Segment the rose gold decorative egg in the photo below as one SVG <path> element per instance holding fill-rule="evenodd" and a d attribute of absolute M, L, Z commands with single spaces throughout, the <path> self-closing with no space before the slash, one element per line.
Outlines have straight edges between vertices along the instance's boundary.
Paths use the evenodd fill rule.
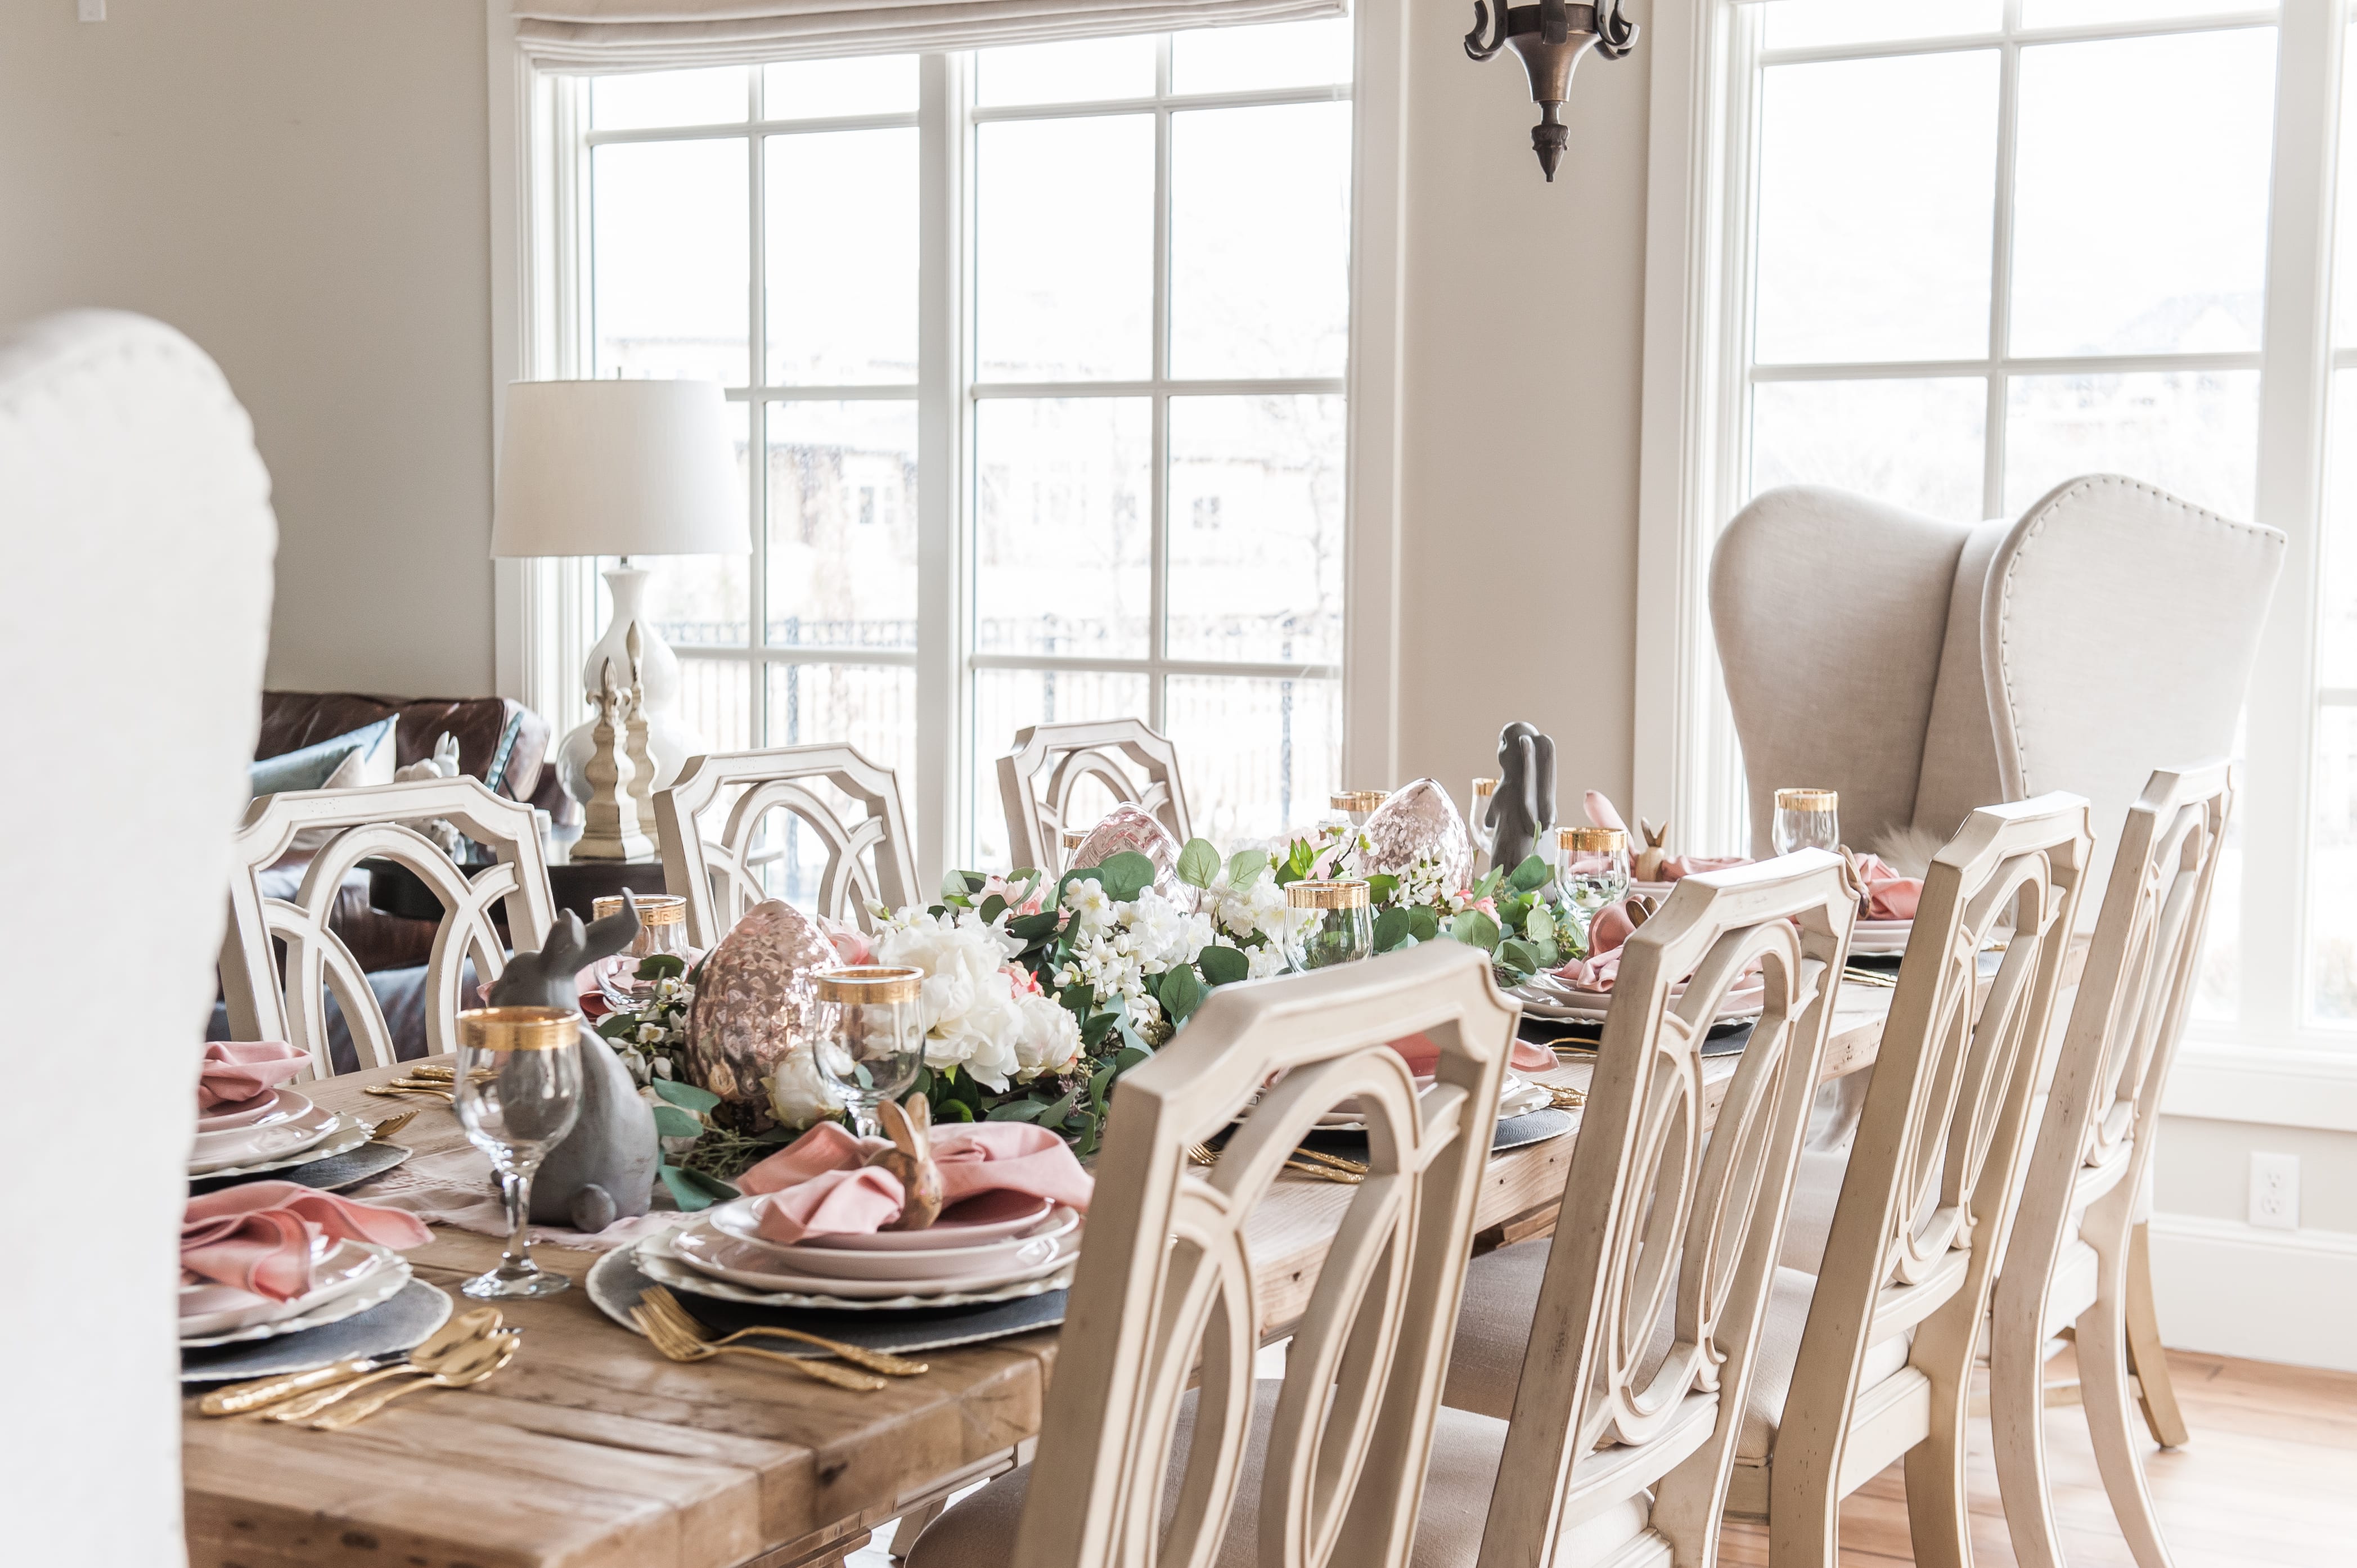
<path fill-rule="evenodd" d="M 1448 891 L 1456 892 L 1469 886 L 1473 878 L 1473 851 L 1469 831 L 1448 790 L 1436 779 L 1423 777 L 1393 792 L 1368 817 L 1361 829 L 1371 847 L 1361 858 L 1361 869 L 1369 874 L 1400 875 L 1419 859 L 1437 859 Z"/>
<path fill-rule="evenodd" d="M 705 962 L 687 1021 L 687 1073 L 691 1081 L 736 1104 L 767 1105 L 764 1081 L 791 1048 L 812 1045 L 820 1005 L 815 993 L 814 976 L 841 965 L 834 948 L 813 920 L 783 901 L 771 900 L 755 907 L 716 945 Z"/>
<path fill-rule="evenodd" d="M 1145 855 L 1155 866 L 1153 888 L 1168 897 L 1177 885 L 1176 871 L 1180 847 L 1173 834 L 1151 813 L 1135 805 L 1122 802 L 1090 830 L 1067 859 L 1067 869 L 1095 867 L 1120 852 L 1134 852 Z"/>

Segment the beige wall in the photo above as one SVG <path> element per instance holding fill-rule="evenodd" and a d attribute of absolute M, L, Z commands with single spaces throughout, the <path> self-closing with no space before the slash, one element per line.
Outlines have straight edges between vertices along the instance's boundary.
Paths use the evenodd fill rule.
<path fill-rule="evenodd" d="M 0 6 L 0 322 L 72 305 L 116 306 L 157 317 L 188 334 L 221 363 L 253 418 L 274 482 L 281 540 L 268 679 L 274 685 L 446 695 L 492 690 L 486 66 L 483 0 L 108 0 L 108 21 L 80 24 L 73 0 L 8 0 Z"/>
<path fill-rule="evenodd" d="M 1560 805 L 1575 809 L 1580 789 L 1605 789 L 1629 811 L 1660 806 L 1630 800 L 1649 59 L 1583 63 L 1566 115 L 1573 145 L 1553 185 L 1544 182 L 1528 142 L 1536 113 L 1519 62 L 1510 54 L 1476 65 L 1459 47 L 1472 13 L 1463 0 L 1411 0 L 1400 731 L 1403 776 L 1436 775 L 1461 797 L 1470 775 L 1494 772 L 1496 734 L 1506 722 L 1527 718 L 1556 739 Z"/>

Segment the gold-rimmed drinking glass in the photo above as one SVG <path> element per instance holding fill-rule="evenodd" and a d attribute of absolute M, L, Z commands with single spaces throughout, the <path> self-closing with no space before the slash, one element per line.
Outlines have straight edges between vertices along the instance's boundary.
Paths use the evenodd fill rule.
<path fill-rule="evenodd" d="M 1837 790 L 1814 788 L 1787 788 L 1775 790 L 1771 841 L 1777 854 L 1788 854 L 1805 848 L 1837 849 L 1841 842 Z"/>
<path fill-rule="evenodd" d="M 1330 809 L 1335 812 L 1345 816 L 1353 827 L 1363 826 L 1367 819 L 1387 798 L 1386 792 L 1380 790 L 1346 790 L 1334 792 L 1329 799 Z"/>
<path fill-rule="evenodd" d="M 696 955 L 686 940 L 686 899 L 673 895 L 634 895 L 640 928 L 630 949 L 597 962 L 597 978 L 599 990 L 609 1006 L 619 1011 L 637 1011 L 651 1001 L 656 983 L 638 976 L 640 963 L 647 957 L 662 955 L 679 958 L 683 965 L 692 963 Z M 592 906 L 594 918 L 603 919 L 622 910 L 625 899 L 616 896 L 595 897 Z"/>
<path fill-rule="evenodd" d="M 488 1156 L 500 1178 L 510 1237 L 498 1266 L 459 1286 L 469 1296 L 495 1299 L 549 1295 L 570 1288 L 566 1277 L 540 1270 L 529 1253 L 531 1185 L 538 1166 L 575 1125 L 581 1099 L 580 1016 L 574 1009 L 542 1006 L 500 1006 L 465 1010 L 457 1015 L 458 1047 L 454 1070 L 454 1110 L 469 1140 Z"/>
<path fill-rule="evenodd" d="M 1632 879 L 1626 832 L 1618 829 L 1587 826 L 1558 829 L 1557 886 L 1564 897 L 1588 917 L 1627 895 Z"/>
<path fill-rule="evenodd" d="M 834 1089 L 851 1112 L 856 1132 L 866 1138 L 883 1135 L 877 1109 L 884 1101 L 899 1097 L 914 1084 L 923 1062 L 922 970 L 906 967 L 866 966 L 823 972 L 815 978 L 816 997 L 823 1009 L 813 1050 L 820 1076 Z"/>
<path fill-rule="evenodd" d="M 1372 916 L 1369 884 L 1363 880 L 1293 881 L 1286 889 L 1291 917 L 1285 944 L 1286 955 L 1296 972 L 1306 972 L 1367 959 L 1372 950 Z"/>

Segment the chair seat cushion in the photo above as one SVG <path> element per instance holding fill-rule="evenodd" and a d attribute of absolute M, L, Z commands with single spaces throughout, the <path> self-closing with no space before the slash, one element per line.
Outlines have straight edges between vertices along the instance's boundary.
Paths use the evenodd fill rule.
<path fill-rule="evenodd" d="M 1445 1405 L 1504 1421 L 1511 1418 L 1539 1291 L 1550 1251 L 1550 1241 L 1544 1238 L 1503 1247 L 1475 1258 L 1469 1263 L 1442 1398 Z"/>
<path fill-rule="evenodd" d="M 1816 1283 L 1815 1275 L 1781 1266 L 1776 1272 L 1761 1331 L 1737 1450 L 1738 1462 L 1763 1464 L 1771 1454 L 1794 1374 L 1800 1347 Z M 1907 1366 L 1912 1337 L 1912 1330 L 1891 1336 L 1867 1348 L 1858 1384 L 1860 1391 L 1870 1389 Z"/>
<path fill-rule="evenodd" d="M 1474 1568 L 1507 1430 L 1505 1422 L 1444 1407 L 1437 1411 L 1432 1453 L 1411 1563 L 1413 1568 Z M 1010 1564 L 1032 1467 L 1027 1465 L 993 1480 L 953 1505 L 925 1530 L 906 1560 L 906 1568 L 1005 1568 Z M 1259 1560 L 1257 1478 L 1265 1473 L 1268 1434 L 1281 1385 L 1265 1379 L 1256 1384 L 1254 1413 L 1243 1473 L 1244 1480 L 1216 1560 L 1219 1568 L 1256 1568 Z M 1620 1500 L 1565 1533 L 1558 1562 L 1595 1563 L 1648 1529 L 1651 1499 L 1641 1493 Z M 1182 1463 L 1190 1437 L 1196 1399 L 1190 1392 L 1183 1404 L 1173 1445 L 1174 1462 L 1163 1498 L 1163 1524 L 1176 1512 Z"/>

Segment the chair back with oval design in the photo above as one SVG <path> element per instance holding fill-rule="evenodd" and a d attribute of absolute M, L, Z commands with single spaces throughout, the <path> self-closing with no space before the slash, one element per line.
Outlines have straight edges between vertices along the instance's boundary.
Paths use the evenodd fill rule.
<path fill-rule="evenodd" d="M 2024 1563 L 2062 1561 L 2043 1455 L 2043 1367 L 2058 1332 L 2073 1326 L 2085 1412 L 2103 1478 L 2121 1527 L 2140 1563 L 2167 1560 L 2144 1475 L 2140 1445 L 2130 1439 L 2127 1326 L 2130 1245 L 2166 1079 L 2185 1025 L 2236 780 L 2222 761 L 2181 771 L 2158 770 L 2127 814 L 2026 1176 L 1993 1302 L 1991 1421 L 2008 1524 Z"/>
<path fill-rule="evenodd" d="M 345 1019 L 361 1067 L 391 1065 L 397 1058 L 382 1008 L 361 964 L 328 925 L 345 875 L 364 859 L 391 860 L 415 875 L 445 906 L 426 971 L 425 1019 L 428 1053 L 452 1051 L 467 961 L 471 958 L 479 984 L 487 987 L 502 970 L 508 950 L 542 948 L 554 922 L 554 903 L 532 806 L 495 795 L 479 779 L 464 777 L 331 790 L 285 792 L 255 800 L 233 840 L 230 912 L 220 966 L 231 1035 L 240 1039 L 284 1039 L 310 1052 L 315 1075 L 332 1074 L 325 998 L 332 993 Z M 293 900 L 265 897 L 259 875 L 283 858 L 305 829 L 338 830 L 308 864 Z M 497 854 L 499 863 L 468 876 L 409 822 L 444 820 Z M 509 926 L 505 939 L 493 921 L 494 906 L 503 906 Z M 274 947 L 285 944 L 283 970 Z"/>
<path fill-rule="evenodd" d="M 1092 781 L 1115 801 L 1135 805 L 1152 814 L 1182 843 L 1190 837 L 1189 819 L 1175 746 L 1138 719 L 1123 718 L 1033 725 L 1017 731 L 1015 752 L 998 761 L 1001 800 L 1007 827 L 1010 865 L 1055 872 L 1062 868 L 1062 832 L 1068 828 L 1083 830 L 1094 821 L 1074 822 L 1071 810 L 1074 794 Z"/>
<path fill-rule="evenodd" d="M 1491 1135 L 1519 1011 L 1495 990 L 1483 954 L 1442 941 L 1356 964 L 1217 989 L 1163 1051 L 1125 1076 L 1113 1105 L 1084 1249 L 1070 1299 L 1033 1473 L 1056 1479 L 1031 1488 L 1014 1561 L 1065 1568 L 1157 1563 L 1167 1568 L 1211 1568 L 1246 1487 L 1256 1487 L 1259 1561 L 1304 1567 L 1395 1568 L 1406 1561 Z M 1288 1278 L 1280 1235 L 1245 1233 L 1254 1213 L 1319 1115 L 1351 1098 L 1367 1126 L 1369 1174 L 1315 1224 L 1334 1238 L 1294 1333 L 1264 1453 L 1246 1475 L 1257 1348 Z M 1387 1043 L 1419 1032 L 1440 1047 L 1435 1084 L 1420 1095 L 1405 1058 Z M 1249 1108 L 1213 1167 L 1191 1165 L 1189 1148 L 1218 1135 Z M 1191 1436 L 1163 1523 L 1172 1449 L 1191 1396 Z"/>
<path fill-rule="evenodd" d="M 1917 1541 L 1964 1540 L 1964 1434 L 1974 1356 L 2023 1174 L 2026 1130 L 2041 1055 L 2070 956 L 2072 923 L 2092 847 L 2084 798 L 2059 793 L 1976 811 L 1930 864 L 1799 1346 L 1768 1480 L 1771 1544 L 1779 1562 L 1833 1561 L 1840 1498 L 1901 1455 L 1908 1455 L 1909 1511 Z M 1906 1363 L 1863 1389 L 1867 1350 L 1906 1335 Z"/>
<path fill-rule="evenodd" d="M 1537 1303 L 1481 1548 L 1483 1568 L 1553 1563 L 1565 1530 L 1651 1489 L 1650 1529 L 1671 1544 L 1677 1562 L 1711 1563 L 1751 1363 L 1857 902 L 1839 859 L 1820 850 L 1686 879 L 1626 943 Z M 1724 995 L 1758 967 L 1763 1007 L 1713 1121 L 1702 1048 Z"/>
<path fill-rule="evenodd" d="M 688 941 L 701 950 L 714 946 L 752 907 L 779 895 L 765 883 L 765 869 L 800 849 L 787 841 L 807 830 L 823 854 L 813 908 L 830 919 L 870 927 L 869 903 L 898 909 L 917 900 L 917 877 L 896 774 L 846 745 L 823 745 L 705 755 L 691 759 L 673 784 L 654 796 L 667 890 L 686 899 Z M 777 813 L 792 820 L 783 832 L 774 823 Z"/>

